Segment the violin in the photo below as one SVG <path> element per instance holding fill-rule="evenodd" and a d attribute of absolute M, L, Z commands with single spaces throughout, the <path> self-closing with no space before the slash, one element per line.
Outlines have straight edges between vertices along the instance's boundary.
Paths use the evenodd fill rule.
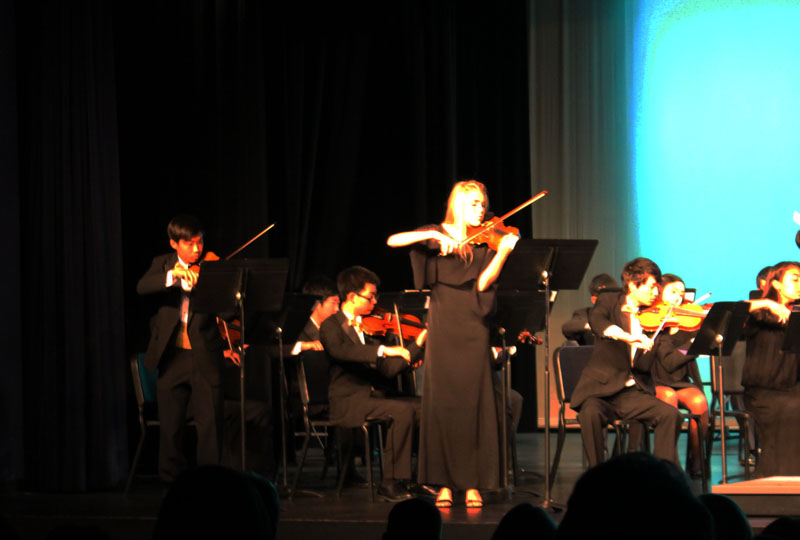
<path fill-rule="evenodd" d="M 507 226 L 497 217 L 494 217 L 489 220 L 476 227 L 471 226 L 467 228 L 467 237 L 471 238 L 470 243 L 475 244 L 487 244 L 490 249 L 497 251 L 501 240 L 505 236 L 511 234 L 517 236 L 521 235 L 519 229 L 515 227 Z"/>
<path fill-rule="evenodd" d="M 674 307 L 668 303 L 660 302 L 641 311 L 638 316 L 642 329 L 649 332 L 655 331 L 662 327 L 677 327 L 678 329 L 690 332 L 698 330 L 701 326 L 708 312 L 706 307 L 692 303 L 682 304 Z"/>
<path fill-rule="evenodd" d="M 189 267 L 189 270 L 199 275 L 200 269 L 200 265 L 202 262 L 213 261 L 219 261 L 220 257 L 212 251 L 207 251 L 209 252 L 205 252 L 203 258 L 199 262 L 194 264 Z"/>
<path fill-rule="evenodd" d="M 525 202 L 498 218 L 494 217 L 476 227 L 468 227 L 467 232 L 467 237 L 459 243 L 459 247 L 463 246 L 470 243 L 477 244 L 481 244 L 486 243 L 492 250 L 497 251 L 501 239 L 509 234 L 513 234 L 519 236 L 520 232 L 518 228 L 505 226 L 503 221 L 545 196 L 548 192 L 544 190 Z"/>
<path fill-rule="evenodd" d="M 403 341 L 417 338 L 427 327 L 418 317 L 407 314 L 399 314 L 399 319 L 396 314 L 376 306 L 370 315 L 363 316 L 360 325 L 362 331 L 366 334 L 373 336 L 385 336 L 389 334 L 400 335 Z"/>

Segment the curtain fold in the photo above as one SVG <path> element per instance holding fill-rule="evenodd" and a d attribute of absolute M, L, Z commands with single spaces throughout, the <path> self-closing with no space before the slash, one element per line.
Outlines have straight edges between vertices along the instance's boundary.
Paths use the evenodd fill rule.
<path fill-rule="evenodd" d="M 20 184 L 22 245 L 21 288 L 24 293 L 22 308 L 24 354 L 21 387 L 23 404 L 26 488 L 43 491 L 79 491 L 114 488 L 124 477 L 127 467 L 124 318 L 121 272 L 122 258 L 115 90 L 111 14 L 105 3 L 86 1 L 69 2 L 17 3 L 19 60 Z"/>
<path fill-rule="evenodd" d="M 633 34 L 632 2 L 542 0 L 531 2 L 530 26 L 531 169 L 533 192 L 549 188 L 546 204 L 541 204 L 534 213 L 534 235 L 542 238 L 596 239 L 600 241 L 579 291 L 564 291 L 553 313 L 554 340 L 560 339 L 560 326 L 573 310 L 588 303 L 587 285 L 594 275 L 606 272 L 619 279 L 619 273 L 626 262 L 640 255 L 636 232 L 633 228 L 635 210 L 630 159 L 628 98 Z"/>

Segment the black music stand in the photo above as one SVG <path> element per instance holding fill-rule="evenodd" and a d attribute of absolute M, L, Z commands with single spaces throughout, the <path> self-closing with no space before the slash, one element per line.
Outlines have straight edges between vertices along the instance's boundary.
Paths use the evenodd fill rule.
<path fill-rule="evenodd" d="M 508 446 L 509 440 L 507 410 L 511 387 L 511 357 L 515 355 L 514 347 L 509 346 L 507 336 L 511 336 L 511 342 L 517 341 L 522 332 L 527 331 L 531 334 L 543 329 L 545 325 L 545 295 L 544 291 L 533 290 L 529 291 L 511 290 L 507 291 L 501 290 L 497 294 L 497 308 L 490 322 L 492 330 L 491 336 L 493 344 L 497 343 L 498 339 L 503 350 L 505 359 L 501 367 L 502 390 L 500 407 L 502 412 L 501 420 L 502 462 L 502 469 L 505 473 L 501 480 L 501 485 L 504 489 L 508 489 Z M 515 467 L 514 472 L 514 485 L 517 486 L 517 472 Z"/>
<path fill-rule="evenodd" d="M 528 239 L 521 239 L 506 262 L 498 282 L 499 292 L 511 291 L 516 292 L 544 290 L 544 298 L 550 300 L 543 302 L 545 310 L 544 318 L 545 336 L 544 386 L 545 472 L 545 493 L 541 507 L 561 510 L 560 505 L 551 500 L 550 469 L 550 336 L 550 308 L 554 298 L 550 291 L 578 289 L 597 245 L 598 240 Z"/>
<path fill-rule="evenodd" d="M 720 410 L 721 449 L 722 455 L 722 484 L 727 484 L 727 468 L 725 428 L 723 378 L 723 370 L 720 357 L 731 355 L 749 315 L 749 302 L 717 302 L 712 306 L 687 353 L 687 356 L 711 356 L 713 368 L 716 372 L 718 399 Z"/>
<path fill-rule="evenodd" d="M 242 470 L 246 470 L 245 373 L 246 342 L 245 337 L 246 324 L 245 313 L 276 311 L 282 304 L 288 270 L 288 259 L 240 259 L 224 261 L 202 262 L 200 276 L 192 293 L 192 310 L 199 313 L 234 314 L 238 309 L 241 325 L 240 365 L 240 398 Z"/>

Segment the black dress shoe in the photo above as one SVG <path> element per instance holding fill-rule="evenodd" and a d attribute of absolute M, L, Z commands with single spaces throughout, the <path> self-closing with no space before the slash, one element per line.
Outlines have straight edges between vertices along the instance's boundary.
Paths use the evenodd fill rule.
<path fill-rule="evenodd" d="M 418 497 L 434 499 L 438 496 L 438 492 L 429 486 L 412 481 L 405 481 L 404 484 L 405 489 L 413 495 L 411 496 Z"/>
<path fill-rule="evenodd" d="M 377 490 L 377 495 L 383 500 L 387 502 L 398 502 L 412 498 L 412 495 L 403 487 L 397 482 L 394 482 L 388 485 L 381 485 Z"/>

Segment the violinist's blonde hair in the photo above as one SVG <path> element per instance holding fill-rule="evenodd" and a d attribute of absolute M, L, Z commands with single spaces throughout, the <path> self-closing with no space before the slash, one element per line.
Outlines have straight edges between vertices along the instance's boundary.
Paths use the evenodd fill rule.
<path fill-rule="evenodd" d="M 456 183 L 452 189 L 448 201 L 444 223 L 455 224 L 456 218 L 454 209 L 458 201 L 463 204 L 463 198 L 468 194 L 475 191 L 480 191 L 484 198 L 485 205 L 488 209 L 488 196 L 486 190 L 485 185 L 475 180 L 465 180 Z"/>
<path fill-rule="evenodd" d="M 488 207 L 488 196 L 486 190 L 485 185 L 478 181 L 474 180 L 464 180 L 456 183 L 452 189 L 448 201 L 444 223 L 456 226 L 460 228 L 462 237 L 466 236 L 467 226 L 463 219 L 463 211 L 459 212 L 460 216 L 459 223 L 456 223 L 456 213 L 455 209 L 457 205 L 463 205 L 467 195 L 476 191 L 478 191 L 483 195 L 485 207 Z M 468 243 L 456 250 L 456 255 L 467 263 L 471 262 L 472 258 L 472 248 Z"/>

